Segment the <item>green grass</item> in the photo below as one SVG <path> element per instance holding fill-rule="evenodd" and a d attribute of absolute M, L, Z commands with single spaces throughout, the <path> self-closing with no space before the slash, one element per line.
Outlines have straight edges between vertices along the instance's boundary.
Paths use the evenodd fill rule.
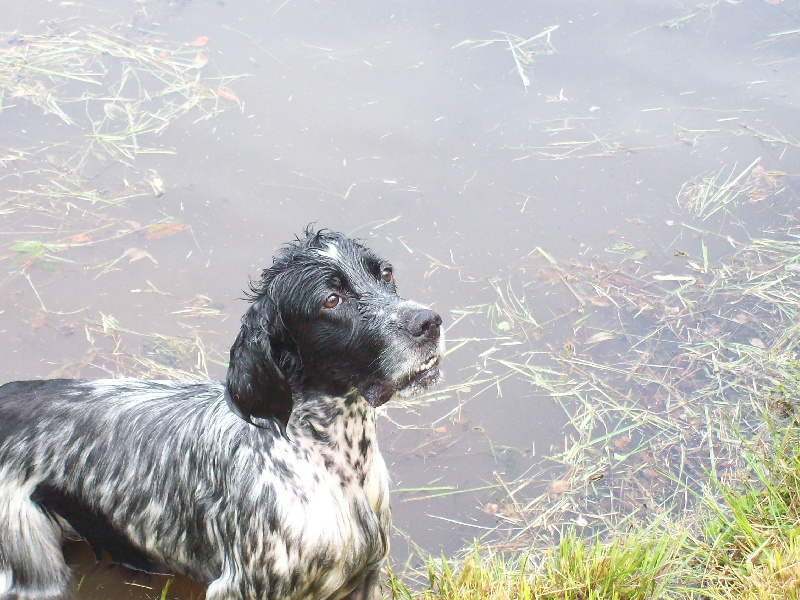
<path fill-rule="evenodd" d="M 682 540 L 666 534 L 654 537 L 648 532 L 634 533 L 606 543 L 580 539 L 573 530 L 568 530 L 555 548 L 542 552 L 532 550 L 521 557 L 509 557 L 477 549 L 457 567 L 451 567 L 446 560 L 431 560 L 427 567 L 429 582 L 427 589 L 412 591 L 394 576 L 389 577 L 390 597 L 404 599 L 521 599 L 534 598 L 547 600 L 568 599 L 636 599 L 663 597 L 672 581 L 667 574 L 684 571 L 686 557 L 680 553 Z M 537 564 L 535 558 L 541 556 L 541 562 Z"/>
<path fill-rule="evenodd" d="M 572 526 L 565 529 L 557 545 L 550 548 L 531 548 L 511 556 L 475 546 L 472 553 L 456 564 L 444 559 L 429 559 L 421 575 L 427 585 L 407 585 L 408 572 L 402 578 L 391 572 L 387 584 L 391 597 L 405 600 L 500 599 L 586 600 L 597 599 L 642 600 L 660 598 L 755 598 L 759 599 L 800 598 L 800 429 L 795 421 L 777 423 L 767 416 L 766 434 L 744 443 L 744 454 L 752 477 L 737 483 L 723 483 L 710 476 L 706 498 L 680 521 L 669 520 L 664 512 L 647 526 L 600 538 L 583 539 Z"/>

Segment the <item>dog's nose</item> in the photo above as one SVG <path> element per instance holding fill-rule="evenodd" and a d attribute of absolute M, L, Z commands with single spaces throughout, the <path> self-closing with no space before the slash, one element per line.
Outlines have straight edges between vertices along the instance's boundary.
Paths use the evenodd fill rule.
<path fill-rule="evenodd" d="M 434 339 L 438 338 L 442 319 L 437 313 L 429 309 L 423 309 L 415 312 L 411 315 L 407 325 L 407 330 L 410 336 L 416 340 Z"/>

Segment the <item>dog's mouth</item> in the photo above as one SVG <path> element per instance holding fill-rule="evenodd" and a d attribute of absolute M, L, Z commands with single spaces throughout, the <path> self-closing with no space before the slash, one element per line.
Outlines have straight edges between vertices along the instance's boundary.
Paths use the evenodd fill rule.
<path fill-rule="evenodd" d="M 440 373 L 439 366 L 440 356 L 433 356 L 420 365 L 416 371 L 410 376 L 407 383 L 396 391 L 402 395 L 406 389 L 412 392 L 423 388 L 427 388 L 438 380 Z"/>
<path fill-rule="evenodd" d="M 372 385 L 365 391 L 364 396 L 372 406 L 376 408 L 388 402 L 393 396 L 398 395 L 402 397 L 407 396 L 433 385 L 440 377 L 441 373 L 439 367 L 441 358 L 438 354 L 431 357 L 421 364 L 408 375 L 403 378 L 395 385 L 377 384 Z"/>

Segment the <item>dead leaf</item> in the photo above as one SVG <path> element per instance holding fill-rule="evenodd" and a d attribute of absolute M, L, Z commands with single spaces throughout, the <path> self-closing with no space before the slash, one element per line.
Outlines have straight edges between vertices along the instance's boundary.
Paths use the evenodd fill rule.
<path fill-rule="evenodd" d="M 586 296 L 585 300 L 594 306 L 605 307 L 611 306 L 609 302 L 598 297 Z"/>
<path fill-rule="evenodd" d="M 495 515 L 499 512 L 499 508 L 498 504 L 494 503 L 488 503 L 483 506 L 483 512 L 490 515 Z"/>
<path fill-rule="evenodd" d="M 156 171 L 151 169 L 148 176 L 145 180 L 150 186 L 153 194 L 156 198 L 160 198 L 164 193 L 164 185 L 163 181 L 160 176 Z"/>
<path fill-rule="evenodd" d="M 551 495 L 558 495 L 570 489 L 570 485 L 568 481 L 564 480 L 555 480 L 550 483 L 548 491 Z"/>
<path fill-rule="evenodd" d="M 199 36 L 193 40 L 189 45 L 193 47 L 198 47 L 205 46 L 207 45 L 209 41 L 209 37 L 207 36 Z"/>
<path fill-rule="evenodd" d="M 622 448 L 628 445 L 632 440 L 631 436 L 622 436 L 613 441 L 613 445 L 617 448 Z"/>
<path fill-rule="evenodd" d="M 147 239 L 158 239 L 184 230 L 188 227 L 184 224 L 176 223 L 153 223 L 144 228 L 144 237 Z"/>
<path fill-rule="evenodd" d="M 194 59 L 190 68 L 201 69 L 208 63 L 208 57 L 204 52 L 199 52 Z"/>
<path fill-rule="evenodd" d="M 432 430 L 438 433 L 447 433 L 447 428 L 446 426 L 443 426 L 435 428 Z"/>
<path fill-rule="evenodd" d="M 217 90 L 217 95 L 225 99 L 235 102 L 239 103 L 238 97 L 232 92 L 228 90 L 221 88 Z"/>
<path fill-rule="evenodd" d="M 30 323 L 33 330 L 38 329 L 44 326 L 47 317 L 47 313 L 44 309 L 39 309 L 34 316 L 34 317 Z"/>
<path fill-rule="evenodd" d="M 112 103 L 107 103 L 103 106 L 105 115 L 111 120 L 118 118 L 126 118 L 128 114 L 124 108 L 116 104 Z"/>
<path fill-rule="evenodd" d="M 154 264 L 158 264 L 157 260 L 149 253 L 144 249 L 132 247 L 125 251 L 125 255 L 128 256 L 130 263 L 146 258 L 150 260 Z"/>
<path fill-rule="evenodd" d="M 80 244 L 87 243 L 91 241 L 91 239 L 88 235 L 84 234 L 78 234 L 76 235 L 71 237 L 70 240 L 73 243 Z"/>

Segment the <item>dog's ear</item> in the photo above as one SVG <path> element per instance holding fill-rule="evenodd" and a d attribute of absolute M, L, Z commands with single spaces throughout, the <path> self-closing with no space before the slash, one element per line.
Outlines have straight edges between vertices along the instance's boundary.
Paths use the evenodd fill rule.
<path fill-rule="evenodd" d="M 233 412 L 246 421 L 254 425 L 252 418 L 269 419 L 277 423 L 284 435 L 293 405 L 291 388 L 275 361 L 273 356 L 272 337 L 269 330 L 271 326 L 264 298 L 254 303 L 243 318 L 241 329 L 230 351 L 230 361 L 227 373 L 225 395 L 228 405 Z"/>

